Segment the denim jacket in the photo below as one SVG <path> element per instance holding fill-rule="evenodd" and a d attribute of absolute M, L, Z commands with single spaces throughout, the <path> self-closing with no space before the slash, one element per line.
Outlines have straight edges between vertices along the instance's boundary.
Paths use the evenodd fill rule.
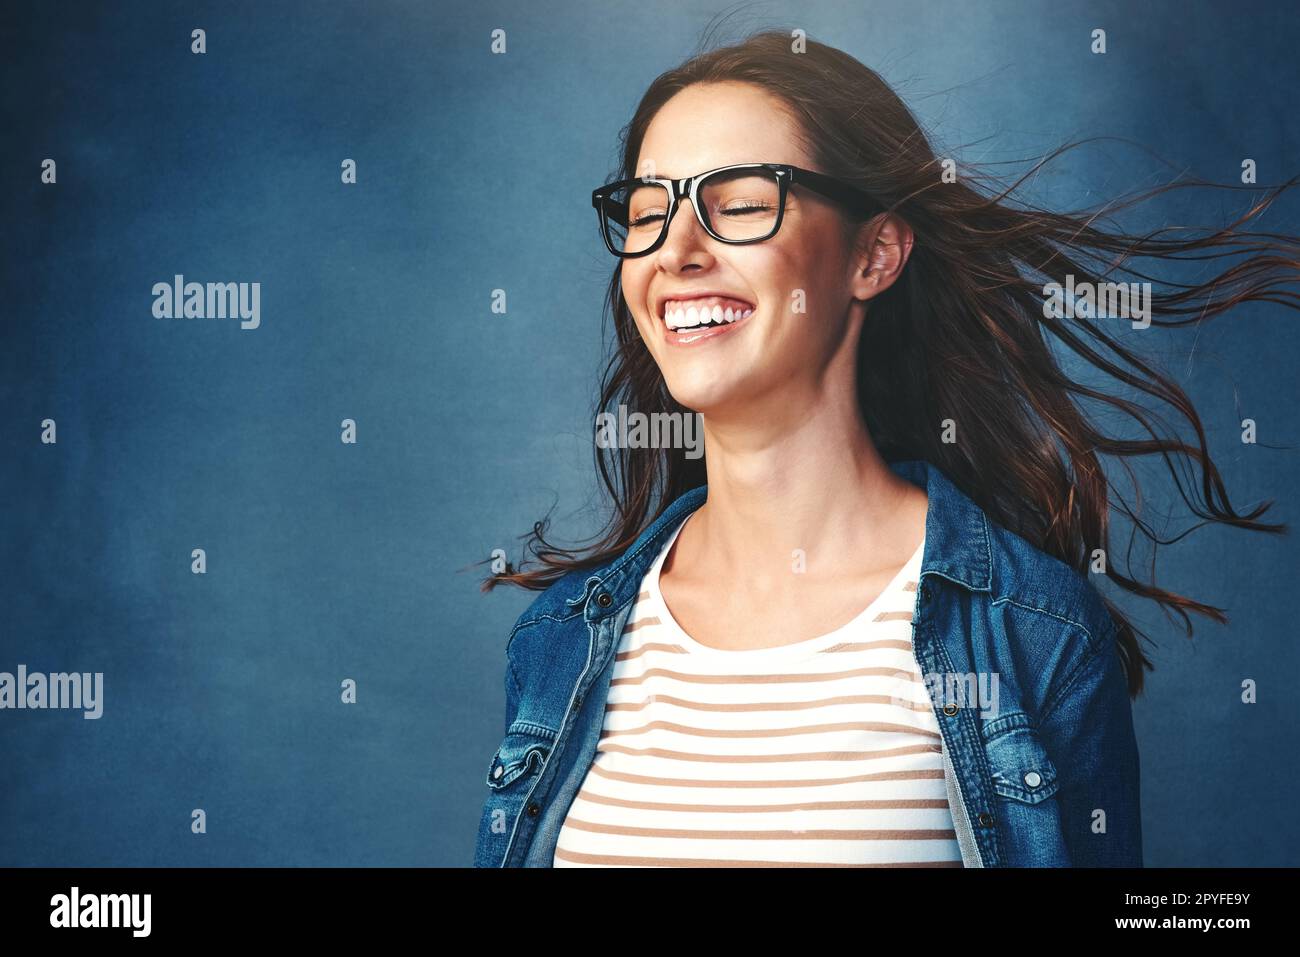
<path fill-rule="evenodd" d="M 950 806 L 964 867 L 1087 866 L 1142 867 L 1138 753 L 1125 679 L 1116 644 L 1117 627 L 1093 585 L 1073 569 L 992 521 L 942 471 L 923 460 L 889 462 L 894 472 L 926 490 L 930 504 L 913 620 L 913 651 L 935 708 Z M 570 573 L 543 592 L 518 619 L 506 645 L 504 737 L 489 761 L 474 867 L 551 867 L 558 834 L 596 753 L 617 646 L 645 574 L 670 534 L 708 495 L 703 485 L 674 500 L 620 557 L 598 568 Z"/>

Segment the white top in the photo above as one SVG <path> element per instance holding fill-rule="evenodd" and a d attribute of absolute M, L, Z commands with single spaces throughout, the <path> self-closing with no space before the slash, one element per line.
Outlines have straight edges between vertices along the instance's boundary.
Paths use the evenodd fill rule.
<path fill-rule="evenodd" d="M 598 750 L 559 833 L 553 866 L 963 866 L 946 795 L 939 727 L 912 650 L 912 618 L 924 543 L 876 599 L 846 625 L 812 639 L 756 650 L 724 650 L 697 643 L 675 622 L 659 590 L 659 571 L 682 526 L 677 527 L 647 572 L 618 646 Z"/>

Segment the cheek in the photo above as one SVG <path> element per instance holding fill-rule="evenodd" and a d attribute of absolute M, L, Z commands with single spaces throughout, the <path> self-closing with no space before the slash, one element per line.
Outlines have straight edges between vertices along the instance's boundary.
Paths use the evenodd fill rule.
<path fill-rule="evenodd" d="M 817 295 L 817 278 L 805 255 L 794 251 L 775 251 L 763 261 L 755 265 L 753 286 L 767 302 L 770 314 L 777 317 L 799 317 L 799 308 L 810 310 Z"/>
<path fill-rule="evenodd" d="M 634 313 L 634 317 L 637 329 L 642 339 L 651 350 L 657 347 L 656 334 L 656 327 L 650 323 L 647 317 Z"/>
<path fill-rule="evenodd" d="M 783 312 L 797 319 L 813 318 L 819 321 L 834 322 L 842 294 L 838 272 L 837 250 L 830 248 L 824 248 L 811 244 L 785 256 L 772 267 L 777 278 L 774 284 L 779 286 L 784 296 Z"/>
<path fill-rule="evenodd" d="M 652 328 L 649 311 L 648 292 L 649 272 L 642 268 L 630 268 L 626 262 L 622 268 L 620 283 L 624 300 L 631 311 L 634 322 L 644 338 Z"/>

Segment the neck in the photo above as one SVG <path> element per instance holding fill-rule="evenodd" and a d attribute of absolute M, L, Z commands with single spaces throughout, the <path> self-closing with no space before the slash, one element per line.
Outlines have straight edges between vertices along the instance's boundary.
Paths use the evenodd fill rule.
<path fill-rule="evenodd" d="M 704 418 L 708 499 L 689 520 L 691 566 L 746 571 L 766 576 L 788 570 L 797 550 L 801 551 L 811 572 L 815 567 L 821 574 L 901 565 L 912 555 L 924 530 L 926 500 L 924 491 L 894 473 L 875 449 L 850 389 L 847 401 L 836 402 L 823 395 L 819 401 L 786 404 L 804 412 L 783 420 L 769 413 L 735 422 Z"/>

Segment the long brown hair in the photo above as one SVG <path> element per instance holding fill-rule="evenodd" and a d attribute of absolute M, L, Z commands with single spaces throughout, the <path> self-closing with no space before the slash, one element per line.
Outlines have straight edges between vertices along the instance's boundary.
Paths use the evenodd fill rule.
<path fill-rule="evenodd" d="M 1086 575 L 1095 549 L 1104 550 L 1106 576 L 1120 587 L 1179 613 L 1190 636 L 1189 610 L 1226 623 L 1223 610 L 1121 574 L 1110 560 L 1108 482 L 1097 456 L 1129 457 L 1160 454 L 1191 511 L 1207 521 L 1278 534 L 1287 526 L 1256 521 L 1272 501 L 1241 515 L 1234 510 L 1208 451 L 1202 423 L 1185 393 L 1087 317 L 1064 319 L 1045 314 L 1045 285 L 1072 275 L 1076 284 L 1150 279 L 1128 261 L 1243 258 L 1200 283 L 1161 282 L 1149 295 L 1151 326 L 1174 327 L 1202 321 L 1252 299 L 1300 306 L 1300 295 L 1286 287 L 1300 277 L 1300 237 L 1240 230 L 1296 181 L 1269 190 L 1183 179 L 1087 211 L 1065 214 L 1010 199 L 1013 190 L 1076 142 L 1051 152 L 1006 188 L 981 168 L 957 163 L 954 183 L 908 108 L 876 72 L 839 50 L 807 38 L 803 52 L 793 52 L 790 34 L 765 30 L 729 46 L 699 53 L 653 81 L 624 132 L 620 178 L 631 178 L 648 125 L 668 99 L 693 84 L 741 80 L 782 99 L 794 115 L 817 169 L 855 184 L 909 224 L 916 238 L 900 280 L 869 302 L 856 362 L 858 399 L 872 439 L 885 460 L 922 459 L 938 467 L 996 522 Z M 595 449 L 597 471 L 614 507 L 608 523 L 587 548 L 565 549 L 546 541 L 548 518 L 536 523 L 524 546 L 542 566 L 531 570 L 511 568 L 484 581 L 483 590 L 505 582 L 540 591 L 570 572 L 598 566 L 619 556 L 674 498 L 706 481 L 705 458 L 687 459 L 684 449 Z M 1166 190 L 1192 187 L 1247 189 L 1264 195 L 1232 224 L 1188 238 L 1169 238 L 1165 230 L 1139 235 L 1099 228 L 1098 221 Z M 623 299 L 617 265 L 607 293 L 616 340 L 600 389 L 597 411 L 616 409 L 619 403 L 643 413 L 688 412 L 671 397 Z M 1176 410 L 1196 431 L 1196 446 L 1159 434 L 1148 408 L 1067 376 L 1049 348 L 1048 333 L 1090 366 Z M 1131 696 L 1141 691 L 1147 660 L 1133 624 L 1106 598 L 1115 621 Z M 1123 439 L 1105 434 L 1077 403 L 1079 397 L 1099 402 L 1132 417 L 1151 438 Z M 1203 504 L 1185 490 L 1170 455 L 1183 455 L 1200 465 Z M 960 418 L 960 442 L 943 442 L 939 423 Z M 1166 543 L 1122 502 L 1136 528 L 1158 545 Z"/>

